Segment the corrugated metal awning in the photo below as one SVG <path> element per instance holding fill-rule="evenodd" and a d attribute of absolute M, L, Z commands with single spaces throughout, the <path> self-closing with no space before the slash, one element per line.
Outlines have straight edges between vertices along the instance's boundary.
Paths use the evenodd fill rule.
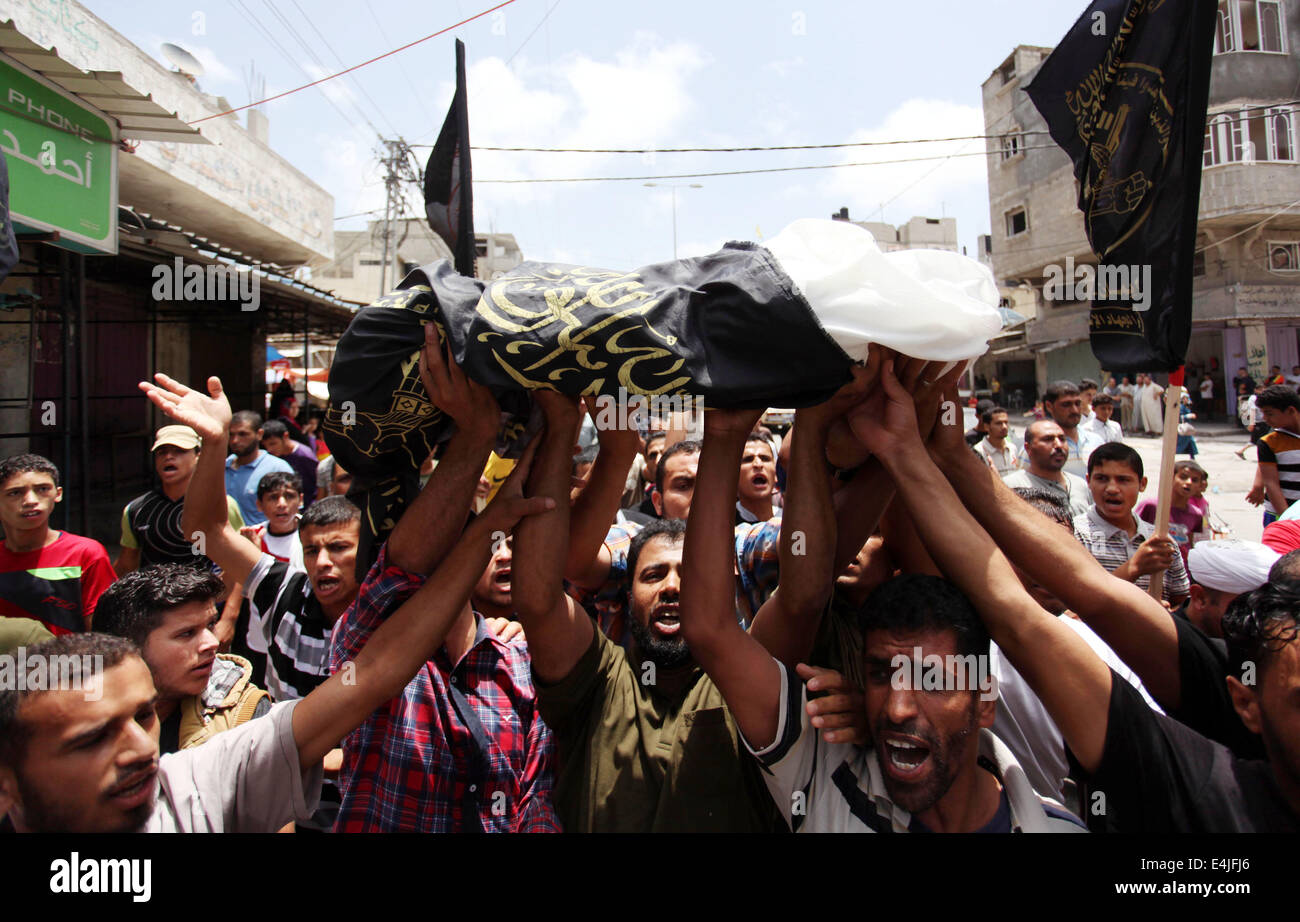
<path fill-rule="evenodd" d="M 59 56 L 56 49 L 45 49 L 22 34 L 11 20 L 0 22 L 0 51 L 9 57 L 117 121 L 120 125 L 122 137 L 137 140 L 169 141 L 184 143 L 210 143 L 199 131 L 155 102 L 150 95 L 143 94 L 127 84 L 119 72 L 83 71 Z"/>

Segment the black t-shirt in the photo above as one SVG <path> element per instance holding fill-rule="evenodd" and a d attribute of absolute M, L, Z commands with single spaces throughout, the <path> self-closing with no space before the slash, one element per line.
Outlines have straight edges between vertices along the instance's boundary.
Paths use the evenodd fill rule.
<path fill-rule="evenodd" d="M 1089 777 L 1094 816 L 1102 805 L 1106 827 L 1120 832 L 1139 833 L 1300 832 L 1300 818 L 1283 799 L 1266 761 L 1237 759 L 1227 747 L 1209 740 L 1175 720 L 1152 711 L 1132 685 L 1113 674 L 1105 747 L 1099 769 Z"/>
<path fill-rule="evenodd" d="M 1181 617 L 1173 617 L 1178 636 L 1181 701 L 1179 708 L 1168 710 L 1169 715 L 1209 739 L 1228 747 L 1236 756 L 1246 759 L 1265 759 L 1266 755 L 1261 737 L 1246 728 L 1234 708 L 1225 679 L 1229 671 L 1226 647 L 1223 641 L 1211 638 L 1190 622 Z"/>
<path fill-rule="evenodd" d="M 964 439 L 969 446 L 974 446 L 984 439 L 986 434 L 981 432 L 976 427 L 966 431 L 964 435 Z"/>
<path fill-rule="evenodd" d="M 180 749 L 179 735 L 181 719 L 181 711 L 179 705 L 166 720 L 161 723 L 159 744 L 160 750 L 160 756 L 176 752 Z"/>

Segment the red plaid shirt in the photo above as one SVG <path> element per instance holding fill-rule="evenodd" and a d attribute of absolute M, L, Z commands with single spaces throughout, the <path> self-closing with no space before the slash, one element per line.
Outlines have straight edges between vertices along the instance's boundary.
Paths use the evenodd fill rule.
<path fill-rule="evenodd" d="M 398 696 L 376 711 L 343 742 L 343 762 L 338 781 L 342 796 L 335 832 L 398 831 L 433 832 L 491 831 L 516 832 L 559 832 L 561 827 L 552 806 L 554 747 L 550 731 L 538 715 L 527 647 L 520 641 L 500 642 L 476 612 L 477 633 L 472 648 L 453 666 L 442 647 Z M 424 584 L 424 577 L 387 564 L 385 547 L 359 590 L 357 599 L 334 627 L 330 666 L 332 674 L 357 655 L 375 629 Z M 454 684 L 477 719 L 485 746 L 475 744 L 475 731 L 460 715 L 450 687 Z"/>

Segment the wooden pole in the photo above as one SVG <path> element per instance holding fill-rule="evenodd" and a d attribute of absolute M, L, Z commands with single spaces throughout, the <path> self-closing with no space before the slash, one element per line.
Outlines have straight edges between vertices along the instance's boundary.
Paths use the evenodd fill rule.
<path fill-rule="evenodd" d="M 1175 459 L 1179 420 L 1179 411 L 1183 389 L 1184 369 L 1180 367 L 1171 374 L 1165 393 L 1165 413 L 1161 459 L 1159 471 L 1158 504 L 1155 531 L 1152 538 L 1167 538 L 1172 499 L 1172 470 Z M 1164 570 L 1152 574 L 1149 587 L 1149 594 L 1158 601 L 1162 598 Z"/>

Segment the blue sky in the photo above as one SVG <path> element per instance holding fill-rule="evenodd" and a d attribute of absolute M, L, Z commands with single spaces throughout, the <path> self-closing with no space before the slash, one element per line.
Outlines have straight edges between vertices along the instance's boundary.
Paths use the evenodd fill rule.
<path fill-rule="evenodd" d="M 384 197 L 376 133 L 431 145 L 448 107 L 454 78 L 454 36 L 467 44 L 471 137 L 475 145 L 551 147 L 706 147 L 836 143 L 981 134 L 980 85 L 1017 44 L 1054 45 L 1086 6 L 1086 0 L 930 0 L 926 2 L 767 2 L 763 0 L 663 0 L 643 4 L 590 0 L 517 0 L 502 10 L 332 82 L 267 104 L 272 148 L 334 195 L 337 217 L 382 208 Z M 476 230 L 513 232 L 527 257 L 623 269 L 672 258 L 672 192 L 632 182 L 495 185 L 480 180 L 690 173 L 940 156 L 981 151 L 982 141 L 836 150 L 642 155 L 474 152 Z M 244 74 L 252 66 L 264 77 L 268 96 L 372 57 L 492 7 L 497 0 L 200 0 L 190 4 L 82 0 L 91 11 L 156 58 L 162 41 L 180 43 L 205 63 L 201 87 L 238 105 L 253 101 Z M 989 230 L 984 157 L 962 155 L 951 159 L 811 171 L 669 180 L 703 185 L 676 193 L 679 255 L 709 253 L 727 240 L 771 236 L 797 217 L 826 217 L 843 205 L 858 219 L 906 220 L 913 215 L 957 217 L 960 242 L 974 254 L 976 236 Z M 364 216 L 335 221 L 336 230 L 361 228 Z M 421 196 L 414 188 L 408 198 L 414 214 L 423 215 Z"/>

